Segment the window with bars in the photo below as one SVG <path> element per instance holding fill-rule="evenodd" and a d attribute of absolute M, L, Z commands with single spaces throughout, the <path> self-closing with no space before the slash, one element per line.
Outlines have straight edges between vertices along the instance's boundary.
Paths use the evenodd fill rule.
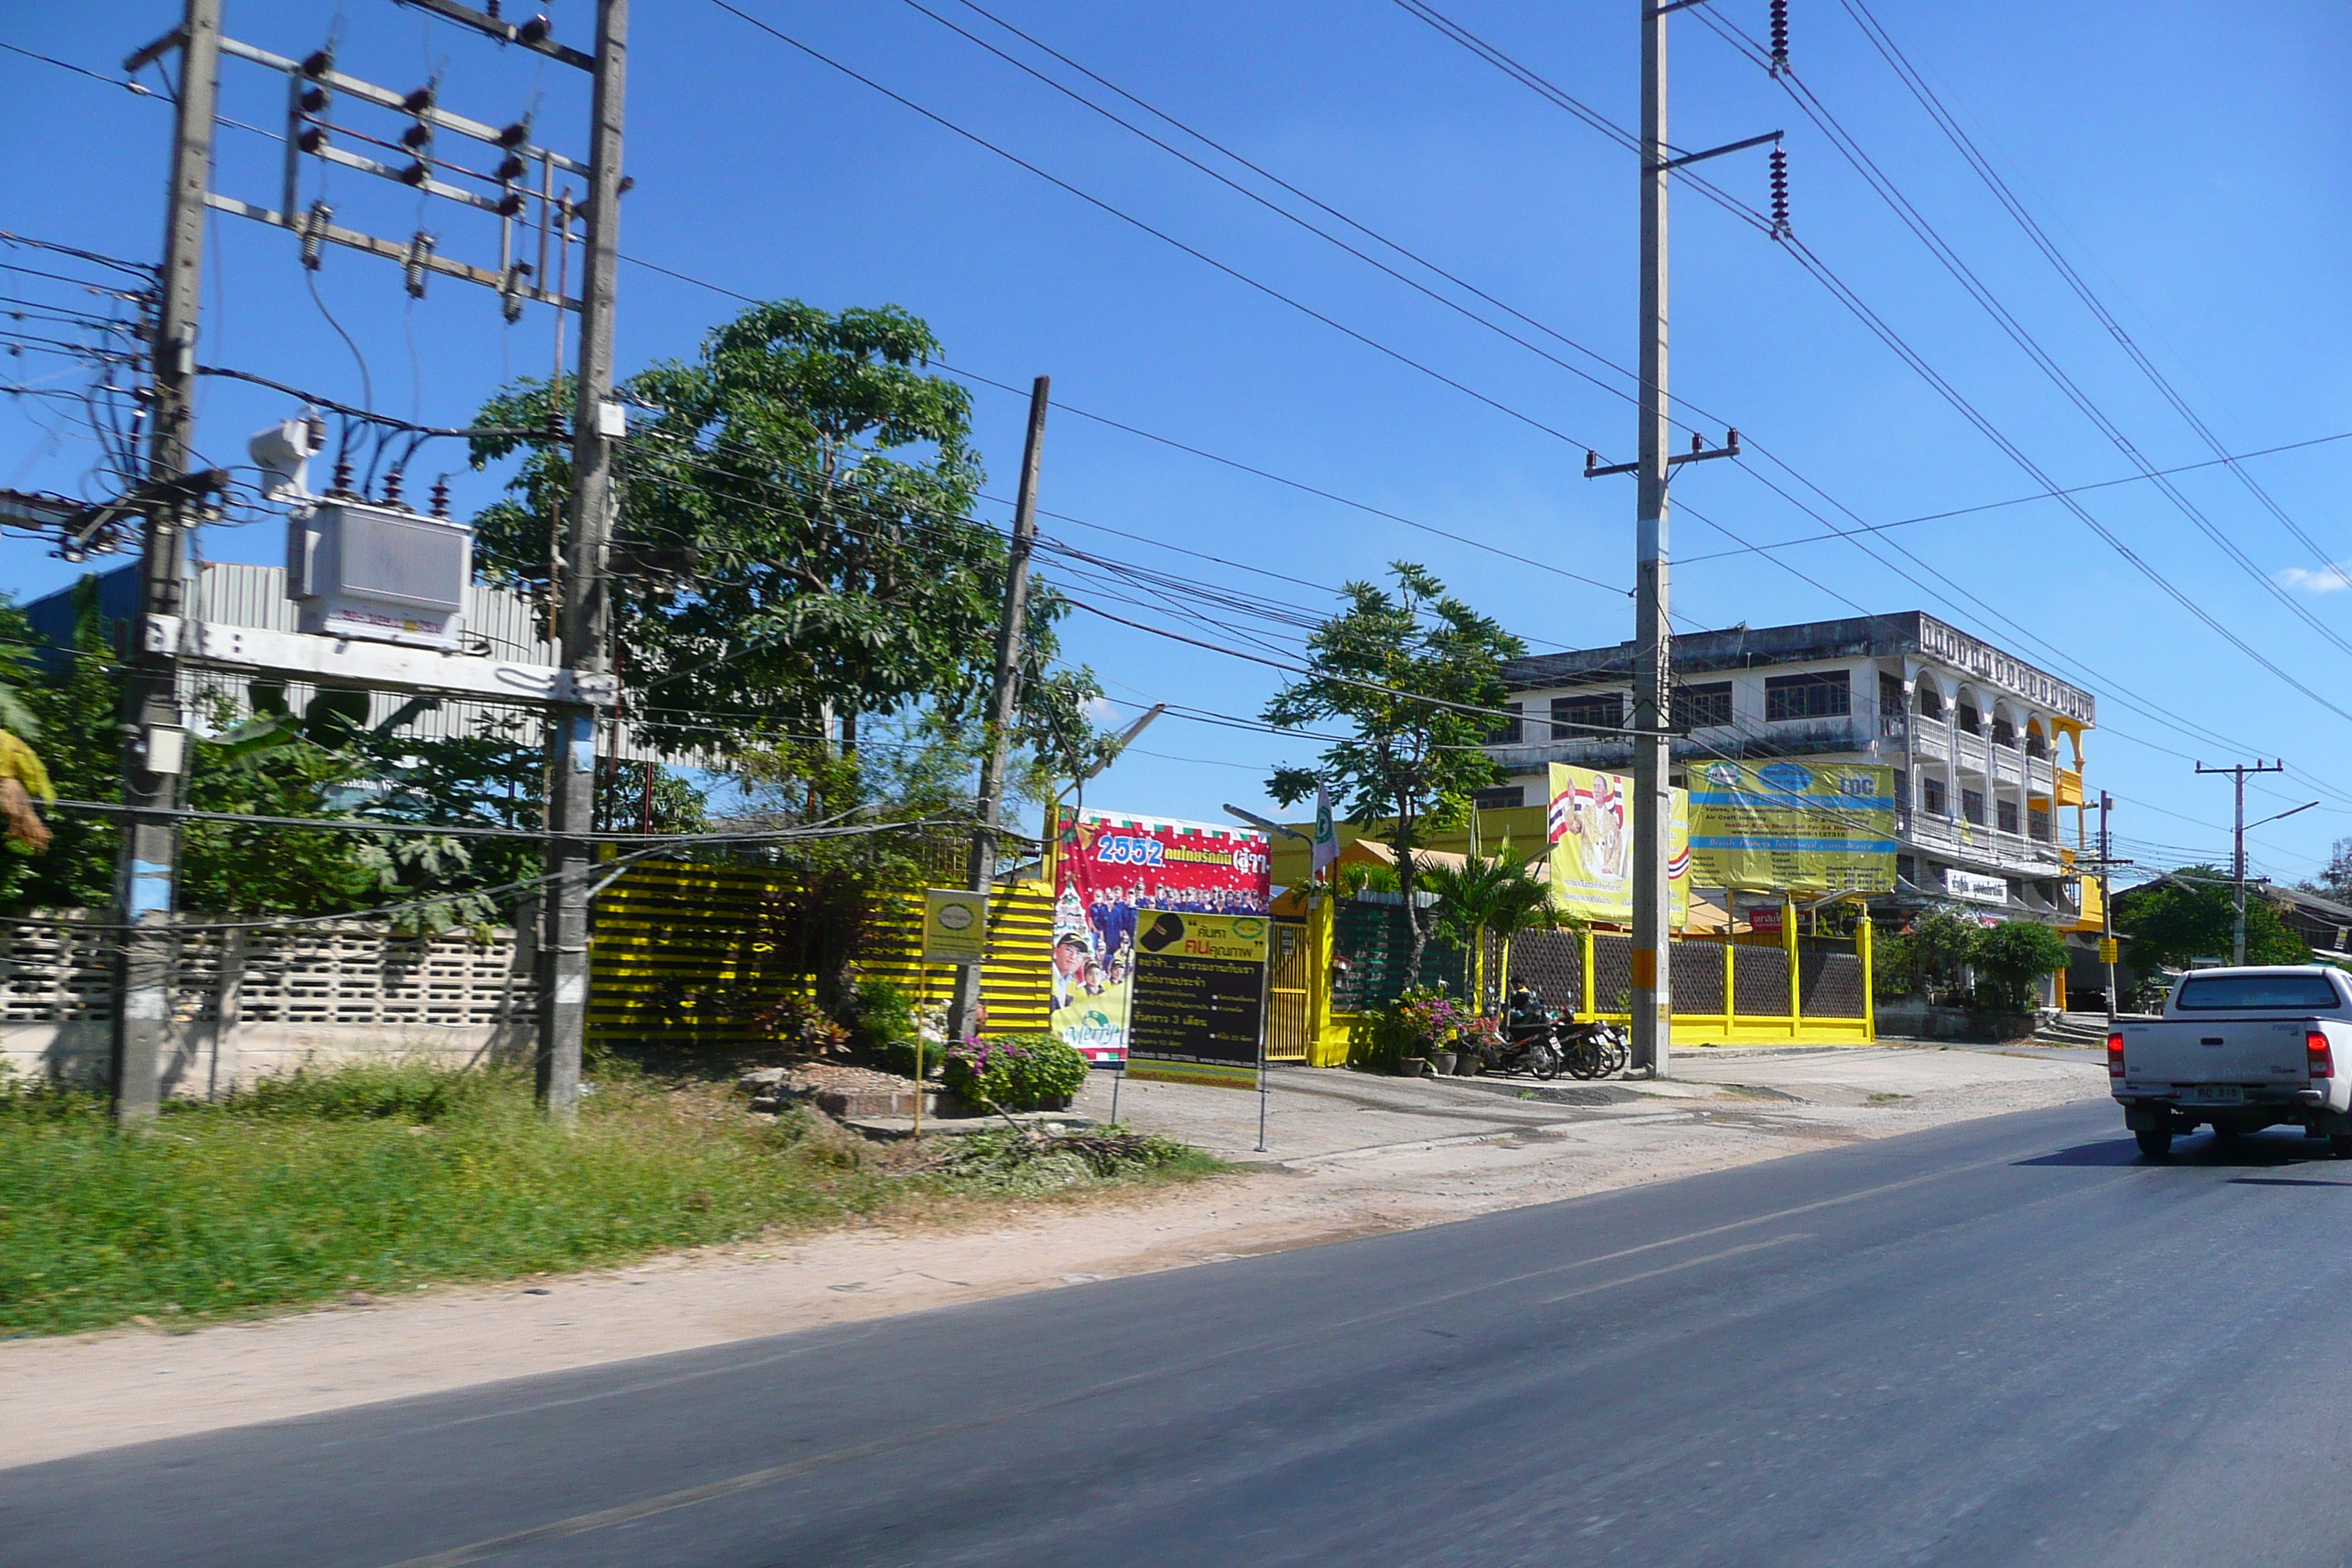
<path fill-rule="evenodd" d="M 2030 725 L 2024 735 L 2024 750 L 2029 758 L 2046 759 L 2050 754 L 2049 745 L 2040 727 Z"/>
<path fill-rule="evenodd" d="M 1921 781 L 1921 804 L 1926 810 L 1934 815 L 1944 816 L 1949 816 L 1947 787 L 1943 780 L 1927 776 Z"/>
<path fill-rule="evenodd" d="M 2054 836 L 2052 815 L 2048 810 L 2030 806 L 2027 815 L 2028 832 L 2031 838 L 2043 842 L 2054 842 Z"/>
<path fill-rule="evenodd" d="M 2001 800 L 1996 802 L 1996 819 L 2000 831 L 2014 834 L 2020 831 L 2020 816 L 2018 805 L 2013 801 Z"/>
<path fill-rule="evenodd" d="M 1769 721 L 1787 721 L 1849 715 L 1853 704 L 1850 671 L 1835 671 L 1769 678 L 1766 682 L 1766 717 Z"/>
<path fill-rule="evenodd" d="M 1524 786 L 1515 784 L 1479 790 L 1473 795 L 1473 804 L 1478 810 L 1492 810 L 1516 808 L 1524 805 Z"/>
<path fill-rule="evenodd" d="M 1965 820 L 1973 825 L 1984 826 L 1986 822 L 1985 799 L 1983 793 L 1964 788 L 1961 793 L 1962 798 L 1962 815 Z"/>
<path fill-rule="evenodd" d="M 1672 697 L 1672 727 L 1680 730 L 1693 730 L 1730 725 L 1733 721 L 1732 684 L 1727 681 L 1675 688 Z"/>
<path fill-rule="evenodd" d="M 1980 733 L 1980 715 L 1977 708 L 1966 701 L 1957 705 L 1955 721 L 1957 728 L 1969 734 Z"/>
<path fill-rule="evenodd" d="M 2018 747 L 2017 734 L 2012 723 L 2005 718 L 1994 717 L 1990 726 L 1990 739 L 1993 744 L 2013 749 Z"/>
<path fill-rule="evenodd" d="M 1921 681 L 1915 689 L 1915 699 L 1919 715 L 1931 720 L 1939 720 L 1943 717 L 1944 704 L 1940 690 L 1930 682 Z"/>
<path fill-rule="evenodd" d="M 1553 699 L 1549 706 L 1553 739 L 1570 739 L 1622 731 L 1625 726 L 1625 694 L 1618 692 L 1583 694 Z"/>
<path fill-rule="evenodd" d="M 1490 745 L 1515 745 L 1522 743 L 1524 736 L 1524 720 L 1518 716 L 1498 723 L 1486 734 L 1485 743 Z"/>
<path fill-rule="evenodd" d="M 1882 714 L 1900 714 L 1907 710 L 1906 685 L 1901 678 L 1882 671 L 1879 676 L 1879 704 Z"/>

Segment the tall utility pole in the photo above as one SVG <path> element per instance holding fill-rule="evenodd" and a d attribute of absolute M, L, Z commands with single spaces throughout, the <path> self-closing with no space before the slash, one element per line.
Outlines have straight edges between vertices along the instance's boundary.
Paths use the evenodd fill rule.
<path fill-rule="evenodd" d="M 178 842 L 176 821 L 184 737 L 177 689 L 177 658 L 149 628 L 160 617 L 180 617 L 184 609 L 186 531 L 195 524 L 194 498 L 180 489 L 144 510 L 139 624 L 129 664 L 124 709 L 123 799 L 131 811 L 123 828 L 116 892 L 117 924 L 123 928 L 110 1065 L 113 1110 L 121 1122 L 144 1121 L 158 1110 L 172 972 L 171 921 Z M 168 489 L 187 471 L 192 447 L 195 351 L 219 57 L 220 0 L 186 0 L 179 43 L 182 63 L 158 319 L 151 353 L 154 374 L 150 483 Z"/>
<path fill-rule="evenodd" d="M 615 514 L 612 441 L 625 432 L 621 407 L 614 402 L 614 330 L 621 189 L 628 0 L 598 0 L 592 111 L 590 188 L 583 263 L 579 359 L 574 390 L 572 461 L 560 628 L 562 664 L 574 671 L 602 676 L 611 672 L 606 558 Z M 565 703 L 551 711 L 551 781 L 541 963 L 544 981 L 536 1074 L 540 1100 L 550 1117 L 567 1121 L 576 1113 L 589 985 L 589 879 L 594 817 L 596 713 L 585 704 Z"/>
<path fill-rule="evenodd" d="M 2234 782 L 2234 816 L 2232 874 L 2234 908 L 2232 964 L 2242 965 L 2245 962 L 2245 835 L 2244 804 L 2245 778 L 2250 774 L 2284 772 L 2283 760 L 2270 763 L 2242 764 L 2207 769 L 2200 762 L 2194 768 L 2198 774 L 2232 774 Z"/>
<path fill-rule="evenodd" d="M 1049 377 L 1034 378 L 1008 558 L 1008 574 L 1000 628 L 986 751 L 976 806 L 978 818 L 969 861 L 969 888 L 975 892 L 990 892 L 995 877 L 997 837 L 1024 640 L 1029 564 L 1035 533 L 1035 494 L 1048 405 Z M 981 1003 L 982 966 L 969 963 L 958 969 L 948 1028 L 950 1041 L 962 1039 L 975 1028 Z M 1050 837 L 1054 825 L 1049 819 L 1045 828 Z"/>
<path fill-rule="evenodd" d="M 1668 146 L 1666 133 L 1667 8 L 1652 0 L 1636 0 L 1642 18 L 1639 399 L 1637 420 L 1637 570 L 1632 728 L 1633 751 L 1633 940 L 1631 993 L 1633 1064 L 1657 1079 L 1671 1074 L 1671 1010 L 1669 834 L 1671 818 L 1668 726 L 1672 651 L 1669 616 L 1667 336 Z"/>

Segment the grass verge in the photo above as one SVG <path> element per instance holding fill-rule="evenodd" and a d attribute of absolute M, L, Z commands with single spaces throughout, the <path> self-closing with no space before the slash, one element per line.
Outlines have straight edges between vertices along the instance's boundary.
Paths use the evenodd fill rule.
<path fill-rule="evenodd" d="M 69 1332 L 147 1316 L 173 1324 L 301 1304 L 360 1290 L 381 1297 L 429 1285 L 593 1267 L 667 1250 L 879 1216 L 953 1218 L 1009 1196 L 1034 1198 L 1210 1174 L 1224 1168 L 1211 1157 L 1160 1140 L 1097 1137 L 1070 1150 L 986 1138 L 877 1147 L 802 1114 L 761 1123 L 722 1089 L 641 1079 L 602 1081 L 568 1133 L 537 1116 L 527 1082 L 508 1075 L 399 1065 L 298 1074 L 215 1104 L 174 1104 L 144 1133 L 116 1133 L 99 1098 L 62 1090 L 0 1089 L 0 1337 Z"/>

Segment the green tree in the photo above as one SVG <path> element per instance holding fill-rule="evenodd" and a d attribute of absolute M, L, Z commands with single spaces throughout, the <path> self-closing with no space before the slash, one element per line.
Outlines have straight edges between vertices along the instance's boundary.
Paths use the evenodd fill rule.
<path fill-rule="evenodd" d="M 1335 786 L 1352 821 L 1364 825 L 1389 820 L 1411 939 L 1404 984 L 1416 985 L 1430 921 L 1416 900 L 1415 850 L 1425 826 L 1448 826 L 1465 816 L 1475 792 L 1503 776 L 1480 747 L 1506 698 L 1499 665 L 1525 652 L 1520 640 L 1453 595 L 1423 566 L 1393 562 L 1394 591 L 1360 580 L 1342 585 L 1342 612 L 1323 622 L 1307 640 L 1310 673 L 1285 687 L 1265 708 L 1265 721 L 1285 730 L 1345 724 L 1355 733 L 1327 747 L 1318 767 L 1279 766 L 1266 785 L 1272 797 L 1288 805 L 1313 796 L 1319 779 Z"/>
<path fill-rule="evenodd" d="M 1960 985 L 1980 929 L 1975 922 L 1944 910 L 1933 910 L 1916 917 L 1908 931 L 1885 945 L 1888 951 L 1899 952 L 1905 966 L 1898 994 L 1920 994 L 1931 1000 L 1946 995 Z M 1875 980 L 1884 988 L 1884 978 Z"/>
<path fill-rule="evenodd" d="M 2132 940 L 2128 951 L 2135 968 L 2144 973 L 2158 966 L 2183 967 L 2197 957 L 2228 957 L 2233 951 L 2234 906 L 2231 879 L 2224 868 L 2201 865 L 2180 868 L 2153 882 L 2116 895 L 2116 930 Z M 2258 964 L 2307 963 L 2311 952 L 2258 891 L 2250 889 L 2246 901 L 2247 963 Z"/>
<path fill-rule="evenodd" d="M 119 744 L 121 687 L 113 644 L 116 627 L 99 614 L 97 576 L 85 574 L 74 587 L 75 629 L 67 648 L 47 652 L 21 694 L 42 735 L 42 756 L 59 795 L 67 800 L 107 804 L 119 801 L 121 766 Z M 9 910 L 108 908 L 111 901 L 119 844 L 118 824 L 110 815 L 62 807 L 49 815 L 53 838 L 44 854 L 26 858 L 10 850 L 0 860 L 9 870 L 0 893 Z"/>
<path fill-rule="evenodd" d="M 957 383 L 922 372 L 940 346 L 923 321 L 895 307 L 830 313 L 790 300 L 754 306 L 709 335 L 698 363 L 658 363 L 627 381 L 622 395 L 636 408 L 622 466 L 621 526 L 611 574 L 617 656 L 636 732 L 670 750 L 799 756 L 799 744 L 832 732 L 854 756 L 863 720 L 927 710 L 958 721 L 971 720 L 989 690 L 1008 558 L 1003 535 L 969 519 L 984 477 L 969 442 L 969 394 Z M 478 516 L 478 563 L 498 582 L 546 594 L 552 533 L 569 482 L 568 450 L 560 439 L 507 436 L 477 437 L 476 466 L 520 455 L 507 498 Z M 1084 755 L 1094 733 L 1081 709 L 1099 689 L 1087 671 L 1057 670 L 1056 625 L 1068 608 L 1048 584 L 1032 584 L 1015 738 L 1045 756 Z M 525 381 L 492 399 L 477 423 L 508 430 L 558 426 L 570 389 Z"/>
<path fill-rule="evenodd" d="M 1979 975 L 1980 994 L 1988 990 L 2000 1005 L 2010 1012 L 2030 1012 L 2033 1005 L 2032 987 L 2041 978 L 2066 968 L 2069 954 L 2063 939 L 2048 926 L 2032 921 L 2009 921 L 1978 932 L 1970 949 L 1969 958 Z"/>

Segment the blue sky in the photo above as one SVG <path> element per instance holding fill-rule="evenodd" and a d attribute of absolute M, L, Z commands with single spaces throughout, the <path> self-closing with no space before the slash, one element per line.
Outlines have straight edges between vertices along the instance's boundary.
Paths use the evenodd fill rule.
<path fill-rule="evenodd" d="M 624 251 L 746 295 L 908 307 L 931 321 L 954 367 L 1015 385 L 1050 373 L 1057 400 L 1560 569 L 1536 568 L 1057 412 L 1045 445 L 1045 509 L 1238 563 L 1215 565 L 1049 517 L 1046 530 L 1087 549 L 1321 609 L 1328 584 L 1419 560 L 1538 647 L 1618 641 L 1631 627 L 1622 585 L 1631 583 L 1631 483 L 1581 478 L 1584 449 L 1631 456 L 1628 405 L 1367 267 L 1039 84 L 906 4 L 739 0 L 743 9 L 1050 174 L 1512 411 L 1502 413 L 1147 234 L 700 0 L 667 0 L 635 17 Z M 2231 452 L 2352 433 L 2347 389 L 2346 15 L 2339 6 L 1875 2 L 1873 11 L 2114 313 Z M 1635 177 L 1631 156 L 1385 0 L 1104 6 L 1002 0 L 996 15 L 1529 317 L 1622 364 L 1633 353 Z M 2046 500 L 1905 527 L 1891 535 L 1967 591 L 1957 608 L 1840 541 L 1751 552 L 1684 512 L 1675 523 L 1676 613 L 1695 627 L 1924 607 L 2098 693 L 2090 780 L 2119 796 L 2118 833 L 2149 860 L 2219 856 L 2227 847 L 2228 788 L 2189 764 L 2283 754 L 2296 771 L 2249 795 L 2252 816 L 2323 795 L 2326 805 L 2253 835 L 2262 869 L 2306 876 L 2351 826 L 2352 726 L 2201 625 L 2059 505 Z M 1673 387 L 1874 524 L 2032 495 L 2040 489 L 1767 238 L 1686 192 L 1675 196 Z M 1786 127 L 1797 235 L 2047 474 L 2068 487 L 2124 478 L 2132 465 L 1992 324 L 1769 79 L 1686 13 L 1673 21 L 1673 139 L 1693 148 Z M 2159 468 L 2210 456 L 2022 237 L 1865 40 L 1843 0 L 1796 0 L 1792 59 L 1804 82 L 2092 402 Z M 139 258 L 157 250 L 169 110 L 57 67 L 0 52 L 0 227 Z M 339 252 L 317 279 L 323 302 L 357 342 L 379 407 L 458 424 L 504 376 L 541 372 L 551 348 L 541 313 L 507 329 L 489 295 L 445 281 L 410 308 L 392 264 Z M 298 57 L 340 25 L 342 68 L 403 88 L 445 61 L 444 105 L 497 123 L 537 102 L 549 142 L 573 147 L 585 94 L 568 68 L 488 47 L 384 1 L 230 0 L 231 36 Z M 312 300 L 287 235 L 218 219 L 203 357 L 358 402 L 362 374 Z M 2092 490 L 2082 503 L 2143 561 L 2296 680 L 2352 710 L 2352 656 L 2292 615 L 2151 487 Z M 2175 481 L 2248 558 L 2340 637 L 2352 594 L 2321 562 L 2352 556 L 2345 440 L 2248 461 L 2316 555 L 2220 468 Z M 1267 764 L 1309 758 L 1307 744 L 1167 720 L 1089 791 L 1089 801 L 1164 815 L 1217 817 L 1224 801 L 1261 808 Z M 1635 6 L 1446 0 L 1446 13 L 1621 124 L 1634 112 Z M 1065 637 L 1127 712 L 1156 700 L 1254 714 L 1273 672 L 1078 615 Z M 177 19 L 173 4 L 98 3 L 12 10 L 0 40 L 104 72 Z M 53 399 L 0 398 L 0 485 L 85 491 L 93 453 Z M 687 353 L 731 300 L 634 266 L 623 268 L 622 365 Z M 1686 469 L 1678 500 L 1756 545 L 1822 531 L 1740 465 Z M 992 495 L 1010 498 L 1023 401 L 983 385 L 974 395 Z M 330 189 L 341 219 L 402 235 L 417 224 L 416 198 L 344 173 Z M 233 453 L 283 400 L 215 382 L 203 408 L 205 444 Z M 224 129 L 221 186 L 266 201 L 276 192 L 275 144 Z M 26 598 L 71 579 L 36 542 L 0 540 L 0 585 Z M 252 66 L 230 67 L 224 111 L 265 125 L 282 114 L 282 89 Z M 276 559 L 275 528 L 212 531 L 211 559 Z M 1767 183 L 1760 153 L 1714 164 L 1711 178 L 1759 206 Z M 924 0 L 941 15 L 1078 82 L 954 0 Z M 495 255 L 494 235 L 437 212 L 450 254 Z M 0 374 L 56 389 L 68 363 L 28 353 Z M 555 0 L 557 35 L 587 42 L 588 0 Z M 1763 0 L 1715 0 L 1725 18 L 1760 36 Z"/>

